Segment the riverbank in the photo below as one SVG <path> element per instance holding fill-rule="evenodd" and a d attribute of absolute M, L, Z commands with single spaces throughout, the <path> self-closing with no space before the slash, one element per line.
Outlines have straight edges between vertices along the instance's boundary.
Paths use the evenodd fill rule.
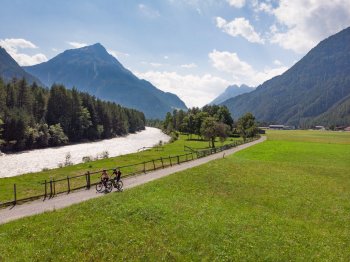
<path fill-rule="evenodd" d="M 23 174 L 37 172 L 48 169 L 52 169 L 56 168 L 60 165 L 64 165 L 67 160 L 68 160 L 70 164 L 78 164 L 83 162 L 83 158 L 87 156 L 90 160 L 106 157 L 106 156 L 111 157 L 133 153 L 142 147 L 150 147 L 156 145 L 161 139 L 164 143 L 170 140 L 169 136 L 165 135 L 161 130 L 154 128 L 146 127 L 146 129 L 135 134 L 130 134 L 124 137 L 120 137 L 93 142 L 83 143 L 51 148 L 39 149 L 10 154 L 5 154 L 0 157 L 0 178 L 16 176 Z M 71 156 L 67 159 L 66 159 L 68 155 Z"/>

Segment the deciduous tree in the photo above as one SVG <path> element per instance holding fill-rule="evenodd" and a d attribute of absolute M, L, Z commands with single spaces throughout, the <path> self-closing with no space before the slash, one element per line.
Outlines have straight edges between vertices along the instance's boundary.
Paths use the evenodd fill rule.
<path fill-rule="evenodd" d="M 255 118 L 252 113 L 247 113 L 238 119 L 237 128 L 238 131 L 241 136 L 244 140 L 244 141 L 249 137 L 253 137 L 258 134 L 258 129 L 256 125 Z"/>

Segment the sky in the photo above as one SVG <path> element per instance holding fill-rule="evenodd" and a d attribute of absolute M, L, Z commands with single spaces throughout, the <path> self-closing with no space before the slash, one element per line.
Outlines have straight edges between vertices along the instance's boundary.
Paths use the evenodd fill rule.
<path fill-rule="evenodd" d="M 4 47 L 20 65 L 32 65 L 47 61 L 67 49 L 77 48 L 96 43 L 100 43 L 127 68 L 139 77 L 149 81 L 161 90 L 177 94 L 189 107 L 205 105 L 225 90 L 227 86 L 235 84 L 245 84 L 255 87 L 267 80 L 286 71 L 322 40 L 350 26 L 350 0 L 142 0 L 31 0 L 2 0 L 0 22 L 0 46 Z"/>

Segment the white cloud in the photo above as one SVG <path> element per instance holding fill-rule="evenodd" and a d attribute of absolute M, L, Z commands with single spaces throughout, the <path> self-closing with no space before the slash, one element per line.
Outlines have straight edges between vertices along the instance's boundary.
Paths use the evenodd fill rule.
<path fill-rule="evenodd" d="M 279 65 L 278 67 L 274 68 L 267 67 L 260 71 L 254 69 L 250 64 L 246 62 L 241 60 L 236 53 L 224 52 L 214 50 L 208 55 L 211 61 L 213 67 L 220 71 L 225 72 L 230 74 L 234 82 L 238 84 L 247 84 L 251 86 L 256 86 L 277 75 L 280 75 L 288 69 L 286 66 Z"/>
<path fill-rule="evenodd" d="M 254 72 L 254 76 L 251 78 L 252 80 L 251 84 L 254 86 L 257 86 L 274 77 L 282 74 L 289 69 L 285 66 L 278 66 L 280 67 L 273 68 L 267 67 L 262 71 Z M 249 84 L 249 80 L 247 83 Z"/>
<path fill-rule="evenodd" d="M 47 57 L 44 54 L 40 53 L 32 55 L 25 54 L 23 53 L 19 53 L 19 49 L 34 49 L 38 48 L 36 45 L 29 41 L 24 39 L 0 39 L 0 46 L 2 46 L 12 57 L 19 65 L 23 66 L 27 66 L 36 64 L 47 61 Z"/>
<path fill-rule="evenodd" d="M 263 2 L 256 0 L 252 0 L 251 3 L 252 7 L 254 12 L 264 12 L 270 14 L 274 13 L 273 12 L 273 7 L 270 1 L 264 2 Z"/>
<path fill-rule="evenodd" d="M 281 28 L 280 31 L 274 30 L 272 37 L 270 41 L 277 44 L 286 49 L 294 50 L 294 52 L 303 54 L 312 48 L 321 40 L 349 26 L 350 24 L 350 0 L 335 0 L 331 1 L 327 0 L 292 0 L 280 0 L 279 6 L 272 10 L 272 12 Z"/>
<path fill-rule="evenodd" d="M 67 42 L 68 44 L 75 48 L 79 48 L 87 46 L 89 44 L 84 43 L 74 42 Z"/>
<path fill-rule="evenodd" d="M 41 53 L 33 55 L 29 55 L 21 53 L 16 53 L 18 54 L 11 55 L 18 63 L 19 65 L 24 66 L 28 66 L 38 64 L 44 62 L 45 62 L 48 60 L 46 56 L 45 55 Z"/>
<path fill-rule="evenodd" d="M 253 68 L 247 63 L 241 60 L 240 59 L 236 53 L 224 52 L 226 51 L 222 52 L 215 50 L 213 50 L 210 54 L 209 52 L 209 57 L 212 63 L 213 67 L 214 67 L 219 70 L 225 72 L 230 73 L 234 72 L 234 73 L 237 77 L 249 75 L 253 70 Z"/>
<path fill-rule="evenodd" d="M 152 66 L 155 67 L 159 67 L 163 66 L 163 64 L 154 62 L 148 63 Z"/>
<path fill-rule="evenodd" d="M 278 60 L 277 59 L 273 61 L 274 64 L 278 66 L 282 65 L 282 63 Z"/>
<path fill-rule="evenodd" d="M 134 73 L 140 78 L 145 79 L 149 81 L 157 87 L 164 91 L 171 92 L 176 94 L 185 102 L 187 106 L 191 107 L 196 106 L 203 106 L 211 101 L 218 95 L 224 91 L 227 86 L 231 84 L 230 82 L 226 80 L 219 77 L 214 76 L 210 74 L 200 75 L 187 74 L 183 75 L 176 73 L 178 72 L 156 71 L 150 71 L 142 73 Z"/>
<path fill-rule="evenodd" d="M 259 43 L 263 44 L 265 42 L 255 30 L 248 20 L 247 21 L 244 17 L 236 18 L 230 22 L 228 22 L 224 19 L 220 17 L 216 17 L 216 26 L 222 30 L 224 32 L 234 37 L 238 36 L 242 36 L 250 42 L 255 43 Z"/>
<path fill-rule="evenodd" d="M 184 64 L 180 66 L 180 67 L 188 69 L 195 68 L 198 66 L 194 63 L 189 63 L 191 64 Z"/>
<path fill-rule="evenodd" d="M 160 13 L 156 10 L 144 4 L 139 4 L 138 7 L 139 11 L 145 16 L 149 18 L 156 18 L 160 16 Z"/>
<path fill-rule="evenodd" d="M 162 57 L 167 60 L 170 58 L 167 56 Z"/>
<path fill-rule="evenodd" d="M 148 65 L 154 67 L 159 67 L 164 66 L 164 64 L 156 62 L 150 62 L 142 61 L 141 64 L 146 65 Z"/>
<path fill-rule="evenodd" d="M 0 40 L 0 44 L 5 48 L 6 48 L 10 51 L 15 51 L 15 50 L 20 48 L 24 49 L 27 48 L 34 49 L 38 48 L 36 45 L 29 41 L 24 39 L 18 38 L 20 39 L 10 39 Z"/>
<path fill-rule="evenodd" d="M 131 56 L 127 53 L 125 53 L 113 50 L 108 49 L 107 52 L 116 58 L 116 59 L 120 59 L 122 57 L 127 57 Z"/>
<path fill-rule="evenodd" d="M 162 90 L 168 92 L 176 93 L 189 107 L 196 106 L 202 106 L 211 101 L 224 91 L 228 85 L 245 83 L 251 86 L 256 86 L 273 77 L 281 74 L 289 68 L 282 65 L 273 68 L 267 67 L 260 71 L 256 70 L 246 62 L 241 60 L 236 53 L 222 52 L 215 50 L 208 55 L 211 61 L 213 66 L 220 71 L 228 73 L 231 79 L 230 80 L 209 74 L 200 75 L 192 74 L 180 74 L 176 72 L 151 70 L 146 72 L 134 72 L 138 77 L 149 81 Z M 142 62 L 149 65 L 151 63 Z"/>
<path fill-rule="evenodd" d="M 225 0 L 232 6 L 238 8 L 242 8 L 245 4 L 245 0 Z"/>

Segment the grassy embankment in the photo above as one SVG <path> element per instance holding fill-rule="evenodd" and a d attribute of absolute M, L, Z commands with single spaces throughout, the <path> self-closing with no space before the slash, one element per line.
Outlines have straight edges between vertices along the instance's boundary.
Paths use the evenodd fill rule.
<path fill-rule="evenodd" d="M 161 151 L 155 149 L 147 150 L 141 152 L 89 162 L 45 171 L 6 178 L 0 178 L 0 202 L 4 202 L 13 200 L 13 184 L 16 183 L 17 189 L 17 197 L 18 199 L 30 196 L 40 195 L 44 193 L 44 186 L 39 183 L 48 180 L 53 179 L 57 180 L 69 176 L 75 176 L 83 174 L 88 171 L 92 172 L 104 169 L 109 169 L 121 166 L 140 163 L 154 159 L 185 154 L 184 147 L 185 145 L 194 148 L 203 148 L 208 147 L 208 142 L 200 140 L 187 140 L 188 136 L 181 135 L 178 140 L 173 143 L 165 144 Z M 72 187 L 76 187 L 84 185 L 86 181 L 85 177 L 81 177 L 70 181 Z M 125 168 L 121 171 L 126 174 L 130 172 L 138 171 L 143 169 L 143 165 Z M 64 181 L 56 183 L 56 192 L 58 192 L 62 189 L 67 190 L 67 181 Z M 226 144 L 241 138 L 230 138 L 223 143 Z M 92 176 L 92 182 L 96 182 L 99 178 L 99 174 Z M 150 169 L 153 167 L 153 163 L 148 163 L 145 169 Z M 159 167 L 161 166 L 161 162 L 157 161 L 155 166 Z M 169 159 L 165 159 L 164 164 L 169 165 Z M 217 147 L 223 144 L 217 140 L 216 145 Z M 179 161 L 184 161 L 183 156 Z M 172 161 L 176 161 L 176 159 L 172 159 Z"/>
<path fill-rule="evenodd" d="M 112 194 L 67 208 L 44 214 L 19 220 L 0 226 L 0 260 L 36 260 L 95 261 L 124 259 L 135 260 L 211 260 L 290 261 L 350 261 L 350 173 L 350 133 L 339 133 L 291 131 L 268 132 L 268 141 L 245 150 L 233 155 L 126 191 L 121 194 Z"/>

